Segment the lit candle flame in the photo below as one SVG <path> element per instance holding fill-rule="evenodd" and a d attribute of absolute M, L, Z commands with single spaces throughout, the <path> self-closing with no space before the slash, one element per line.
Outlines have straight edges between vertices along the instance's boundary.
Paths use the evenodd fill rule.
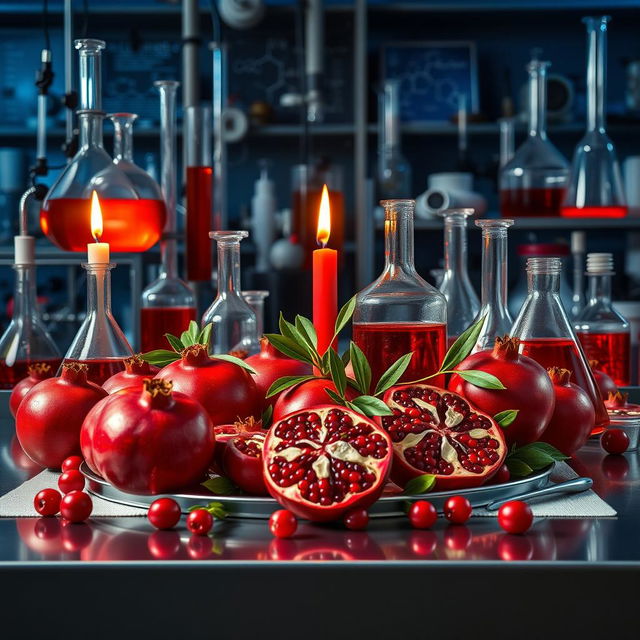
<path fill-rule="evenodd" d="M 91 206 L 91 232 L 93 237 L 96 242 L 99 242 L 103 232 L 103 218 L 97 193 L 94 189 L 92 193 Z"/>
<path fill-rule="evenodd" d="M 327 185 L 325 184 L 322 191 L 320 203 L 316 238 L 318 243 L 324 248 L 327 244 L 330 237 L 331 227 L 330 200 Z"/>

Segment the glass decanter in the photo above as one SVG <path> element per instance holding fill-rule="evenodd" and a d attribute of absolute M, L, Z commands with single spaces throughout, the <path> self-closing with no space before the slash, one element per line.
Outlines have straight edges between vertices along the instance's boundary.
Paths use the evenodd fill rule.
<path fill-rule="evenodd" d="M 471 325 L 480 308 L 480 303 L 468 276 L 467 265 L 467 218 L 474 214 L 474 209 L 449 209 L 441 213 L 444 219 L 444 274 L 439 289 L 447 301 L 448 335 L 449 346 L 453 343 L 461 333 Z"/>
<path fill-rule="evenodd" d="M 269 296 L 269 292 L 264 290 L 249 290 L 242 292 L 242 296 L 247 303 L 254 312 L 256 316 L 256 329 L 255 333 L 247 347 L 250 356 L 261 351 L 261 345 L 260 341 L 264 333 L 264 306 L 266 298 Z"/>
<path fill-rule="evenodd" d="M 561 258 L 535 257 L 527 260 L 528 296 L 510 332 L 512 336 L 521 339 L 520 352 L 534 359 L 546 369 L 556 366 L 572 371 L 572 381 L 584 389 L 594 405 L 595 411 L 595 422 L 593 434 L 602 432 L 609 422 L 608 414 L 588 362 L 575 334 L 559 296 L 560 278 L 562 270 L 562 262 Z"/>
<path fill-rule="evenodd" d="M 614 145 L 606 132 L 606 85 L 607 25 L 610 20 L 609 16 L 583 18 L 587 32 L 588 55 L 587 60 L 587 129 L 585 135 L 576 146 L 571 167 L 569 186 L 562 207 L 562 215 L 566 217 L 624 217 L 627 213 L 627 209 L 622 179 Z"/>
<path fill-rule="evenodd" d="M 381 201 L 385 214 L 385 264 L 382 274 L 372 283 L 357 294 L 356 307 L 353 316 L 353 339 L 367 357 L 372 369 L 372 390 L 386 369 L 401 356 L 413 351 L 413 359 L 400 381 L 410 381 L 420 379 L 439 370 L 446 351 L 447 315 L 447 302 L 443 295 L 420 277 L 414 266 L 414 222 L 415 200 L 406 199 Z M 444 375 L 431 380 L 431 384 L 444 385 Z"/>
<path fill-rule="evenodd" d="M 154 82 L 160 93 L 161 127 L 161 184 L 166 204 L 167 218 L 165 233 L 161 242 L 161 262 L 159 276 L 142 291 L 141 298 L 141 350 L 145 352 L 168 347 L 164 334 L 169 333 L 178 336 L 188 327 L 190 321 L 196 319 L 195 297 L 191 289 L 178 275 L 176 236 L 176 186 L 177 174 L 176 145 L 176 93 L 179 82 L 166 80 Z"/>
<path fill-rule="evenodd" d="M 165 223 L 165 206 L 162 200 L 137 191 L 135 185 L 110 157 L 103 147 L 103 120 L 105 115 L 101 108 L 101 52 L 106 46 L 101 40 L 83 39 L 75 42 L 80 58 L 80 109 L 78 113 L 80 149 L 52 186 L 43 202 L 40 215 L 41 228 L 51 241 L 63 250 L 84 252 L 91 239 L 89 222 L 91 193 L 96 190 L 100 198 L 104 220 L 103 240 L 109 243 L 112 251 L 135 252 L 146 250 L 158 241 Z"/>
<path fill-rule="evenodd" d="M 614 272 L 613 257 L 611 253 L 588 253 L 587 257 L 588 301 L 577 318 L 574 327 L 583 349 L 589 361 L 598 361 L 598 367 L 610 376 L 618 386 L 628 386 L 630 382 L 630 361 L 631 351 L 630 324 L 611 304 L 611 285 Z"/>
<path fill-rule="evenodd" d="M 256 336 L 257 316 L 241 295 L 240 241 L 248 236 L 248 231 L 215 231 L 208 235 L 217 242 L 218 270 L 218 288 L 217 295 L 210 307 L 205 312 L 202 319 L 203 326 L 209 323 L 213 324 L 212 333 L 209 349 L 211 354 L 223 354 L 233 352 L 241 357 L 246 356 Z"/>
<path fill-rule="evenodd" d="M 501 210 L 502 215 L 510 217 L 539 216 L 559 216 L 568 178 L 569 168 L 568 162 L 547 137 L 546 128 L 546 114 L 547 104 L 546 95 L 547 69 L 550 63 L 533 59 L 527 66 L 529 77 L 529 94 L 528 111 L 529 133 L 526 140 L 516 151 L 513 157 L 502 168 L 499 175 Z"/>

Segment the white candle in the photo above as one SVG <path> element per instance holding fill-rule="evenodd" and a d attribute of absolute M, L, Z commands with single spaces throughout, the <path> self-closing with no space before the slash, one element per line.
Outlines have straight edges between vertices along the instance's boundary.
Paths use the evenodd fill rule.
<path fill-rule="evenodd" d="M 97 193 L 93 190 L 91 205 L 91 229 L 95 242 L 87 244 L 88 256 L 88 260 L 89 264 L 108 264 L 110 259 L 110 248 L 108 243 L 102 242 L 98 242 L 103 232 L 103 224 L 102 215 Z"/>

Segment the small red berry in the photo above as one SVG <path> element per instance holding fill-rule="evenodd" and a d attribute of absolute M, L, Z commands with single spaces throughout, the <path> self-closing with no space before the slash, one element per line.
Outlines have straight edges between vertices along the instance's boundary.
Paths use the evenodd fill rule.
<path fill-rule="evenodd" d="M 78 471 L 83 460 L 80 456 L 75 455 L 69 457 L 64 460 L 61 466 L 62 472 L 68 471 L 73 469 Z"/>
<path fill-rule="evenodd" d="M 82 473 L 76 469 L 72 469 L 64 472 L 58 477 L 58 486 L 61 492 L 64 494 L 74 491 L 82 491 L 85 486 L 85 479 Z"/>
<path fill-rule="evenodd" d="M 34 499 L 34 509 L 42 516 L 54 516 L 60 511 L 61 494 L 56 490 L 52 488 L 46 488 L 37 493 Z"/>
<path fill-rule="evenodd" d="M 630 441 L 628 436 L 622 429 L 614 428 L 612 429 L 608 429 L 601 435 L 601 445 L 606 452 L 612 454 L 622 454 L 628 449 Z"/>
<path fill-rule="evenodd" d="M 92 500 L 88 494 L 82 491 L 75 490 L 66 494 L 61 500 L 60 509 L 61 515 L 67 520 L 72 523 L 84 522 L 91 514 L 93 506 Z"/>
<path fill-rule="evenodd" d="M 190 512 L 186 522 L 188 530 L 193 534 L 203 536 L 208 534 L 213 525 L 213 517 L 210 512 L 205 509 L 197 509 Z"/>
<path fill-rule="evenodd" d="M 181 515 L 181 511 L 180 507 L 176 501 L 170 498 L 158 498 L 150 505 L 147 516 L 151 524 L 159 530 L 170 529 L 176 525 L 180 519 Z"/>
<path fill-rule="evenodd" d="M 412 527 L 418 529 L 428 529 L 437 521 L 437 511 L 431 502 L 421 500 L 413 503 L 410 508 L 408 515 Z"/>
<path fill-rule="evenodd" d="M 502 529 L 508 533 L 513 534 L 521 534 L 526 532 L 530 527 L 533 521 L 533 515 L 531 509 L 527 503 L 519 500 L 514 500 L 505 503 L 500 508 L 498 512 L 498 522 Z"/>
<path fill-rule="evenodd" d="M 269 525 L 272 535 L 278 538 L 289 538 L 294 534 L 297 528 L 297 520 L 294 514 L 287 510 L 282 509 L 273 512 L 269 520 Z"/>
<path fill-rule="evenodd" d="M 369 513 L 364 509 L 355 509 L 355 510 L 348 512 L 344 517 L 343 521 L 346 528 L 351 530 L 358 531 L 366 529 L 369 522 Z"/>
<path fill-rule="evenodd" d="M 492 484 L 502 484 L 510 481 L 510 472 L 505 462 L 498 470 L 495 476 L 491 480 Z"/>
<path fill-rule="evenodd" d="M 444 514 L 446 519 L 452 523 L 457 524 L 463 524 L 470 518 L 472 511 L 472 507 L 469 501 L 463 496 L 457 495 L 446 500 L 444 507 Z"/>

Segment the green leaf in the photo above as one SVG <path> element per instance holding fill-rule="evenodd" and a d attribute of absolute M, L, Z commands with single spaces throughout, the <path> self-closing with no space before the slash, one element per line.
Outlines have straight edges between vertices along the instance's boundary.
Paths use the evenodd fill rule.
<path fill-rule="evenodd" d="M 340 310 L 336 319 L 335 326 L 334 335 L 337 336 L 350 320 L 352 316 L 355 309 L 356 303 L 356 296 L 354 295 Z"/>
<path fill-rule="evenodd" d="M 325 391 L 334 403 L 339 404 L 337 405 L 345 406 L 346 401 L 329 388 L 326 388 Z"/>
<path fill-rule="evenodd" d="M 186 347 L 196 344 L 196 340 L 191 334 L 189 331 L 183 331 L 180 337 L 180 340 L 182 344 Z"/>
<path fill-rule="evenodd" d="M 534 454 L 542 454 L 554 461 L 562 461 L 570 458 L 556 448 L 545 442 L 539 441 L 537 442 L 531 443 L 518 448 L 515 448 L 509 455 L 520 457 L 525 457 Z"/>
<path fill-rule="evenodd" d="M 261 416 L 262 428 L 267 429 L 271 426 L 273 414 L 273 405 L 268 405 L 263 411 Z"/>
<path fill-rule="evenodd" d="M 425 474 L 415 477 L 408 481 L 404 488 L 403 494 L 407 495 L 418 495 L 430 492 L 434 488 L 436 481 L 436 476 L 429 474 Z"/>
<path fill-rule="evenodd" d="M 518 459 L 514 458 L 507 458 L 506 463 L 510 473 L 512 476 L 523 477 L 527 476 L 533 473 L 533 469 L 529 465 L 522 461 Z"/>
<path fill-rule="evenodd" d="M 344 397 L 346 386 L 346 377 L 344 365 L 342 361 L 333 347 L 329 347 L 327 351 L 329 354 L 329 367 L 332 379 L 338 393 L 342 397 Z"/>
<path fill-rule="evenodd" d="M 293 339 L 293 333 L 292 331 L 293 327 L 284 317 L 282 311 L 280 311 L 279 320 L 278 325 L 279 323 L 279 329 L 281 335 L 288 338 Z"/>
<path fill-rule="evenodd" d="M 278 379 L 270 386 L 265 397 L 268 398 L 272 397 L 285 390 L 297 384 L 314 378 L 316 376 L 310 375 L 306 375 L 302 376 L 285 376 Z"/>
<path fill-rule="evenodd" d="M 181 358 L 180 354 L 173 351 L 160 349 L 148 352 L 141 357 L 147 362 L 158 367 L 163 367 L 180 359 Z"/>
<path fill-rule="evenodd" d="M 349 351 L 350 357 L 356 381 L 357 381 L 359 390 L 364 394 L 368 394 L 370 388 L 372 375 L 370 366 L 365 355 L 359 347 L 351 340 Z"/>
<path fill-rule="evenodd" d="M 217 476 L 202 482 L 202 487 L 203 486 L 216 495 L 233 495 L 238 493 L 238 489 L 228 478 L 221 476 Z"/>
<path fill-rule="evenodd" d="M 184 347 L 180 339 L 169 333 L 164 334 L 164 336 L 167 340 L 174 351 L 180 353 L 184 348 Z"/>
<path fill-rule="evenodd" d="M 317 336 L 315 328 L 312 322 L 307 318 L 300 315 L 297 315 L 295 319 L 295 327 L 305 340 L 310 347 L 315 350 L 317 349 Z"/>
<path fill-rule="evenodd" d="M 519 447 L 514 447 L 507 456 L 506 462 L 509 469 L 513 474 L 521 476 L 528 475 L 534 471 L 542 469 L 552 464 L 556 461 L 566 460 L 568 457 L 551 445 L 543 442 L 535 442 Z M 517 470 L 512 472 L 512 467 Z"/>
<path fill-rule="evenodd" d="M 212 333 L 212 327 L 213 327 L 212 323 L 208 323 L 202 330 L 199 334 L 197 338 L 197 343 L 200 344 L 209 345 L 211 333 Z"/>
<path fill-rule="evenodd" d="M 472 325 L 461 334 L 449 349 L 440 368 L 444 372 L 452 369 L 470 354 L 477 341 L 487 316 L 482 316 L 476 323 Z"/>
<path fill-rule="evenodd" d="M 358 410 L 366 416 L 370 417 L 392 415 L 394 414 L 383 401 L 373 396 L 367 395 L 361 395 L 352 400 L 351 403 L 356 406 Z"/>
<path fill-rule="evenodd" d="M 506 410 L 498 413 L 493 417 L 497 424 L 503 429 L 507 427 L 513 423 L 517 416 L 520 410 Z"/>
<path fill-rule="evenodd" d="M 194 341 L 194 345 L 198 343 L 198 337 L 200 333 L 200 329 L 198 324 L 195 320 L 191 320 L 189 324 L 188 331 L 189 334 Z"/>
<path fill-rule="evenodd" d="M 296 360 L 304 362 L 313 366 L 313 362 L 306 348 L 302 347 L 293 339 L 287 336 L 276 334 L 265 334 L 270 343 L 279 351 L 285 355 Z"/>
<path fill-rule="evenodd" d="M 350 352 L 348 348 L 341 356 L 342 361 L 345 367 L 346 368 L 350 361 Z"/>
<path fill-rule="evenodd" d="M 247 371 L 253 375 L 257 375 L 257 371 L 243 360 L 234 356 L 227 354 L 219 354 L 211 356 L 212 359 L 219 360 L 231 363 L 236 365 L 242 368 Z"/>
<path fill-rule="evenodd" d="M 210 513 L 216 518 L 220 519 L 224 519 L 228 516 L 228 512 L 222 503 L 218 502 L 211 502 L 207 505 L 194 505 L 188 509 L 189 513 L 198 509 L 204 509 Z"/>
<path fill-rule="evenodd" d="M 487 372 L 478 370 L 455 370 L 455 373 L 471 384 L 478 387 L 487 389 L 504 390 L 506 388 L 496 376 Z"/>
<path fill-rule="evenodd" d="M 383 374 L 377 384 L 375 391 L 375 396 L 383 393 L 397 382 L 402 376 L 408 367 L 414 352 L 410 352 L 397 359 Z"/>

